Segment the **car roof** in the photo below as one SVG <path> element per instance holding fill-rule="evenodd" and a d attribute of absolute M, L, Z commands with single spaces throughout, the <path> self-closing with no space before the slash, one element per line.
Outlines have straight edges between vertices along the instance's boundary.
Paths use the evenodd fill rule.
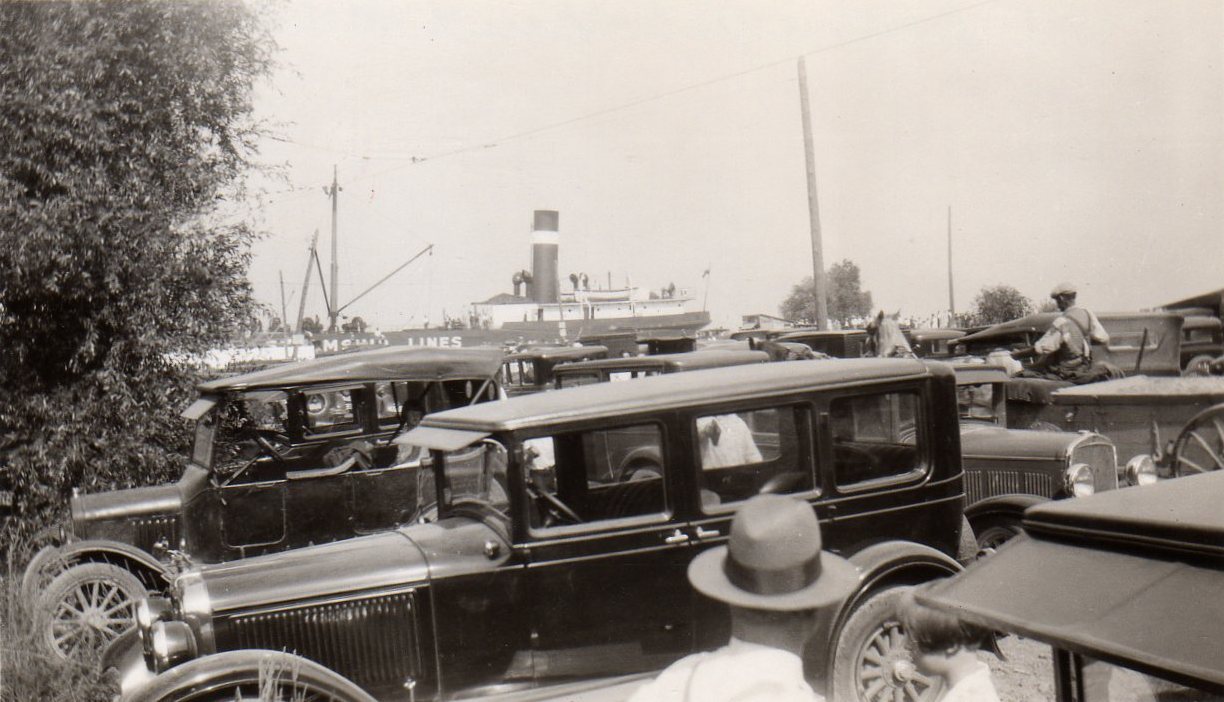
<path fill-rule="evenodd" d="M 792 331 L 774 338 L 775 341 L 798 341 L 802 339 L 825 339 L 847 337 L 866 337 L 866 331 L 859 329 L 845 329 L 841 330 L 804 330 Z"/>
<path fill-rule="evenodd" d="M 465 407 L 427 415 L 421 424 L 425 426 L 490 432 L 513 430 L 529 426 L 614 417 L 646 411 L 712 403 L 737 397 L 766 396 L 777 392 L 851 383 L 923 377 L 945 372 L 914 359 L 846 359 L 831 361 L 806 360 L 709 369 L 636 379 L 630 382 L 593 384 Z"/>
<path fill-rule="evenodd" d="M 1205 474 L 1163 481 L 1155 485 L 1111 491 L 1072 500 L 1043 503 L 1026 511 L 1024 526 L 1028 536 L 1018 537 L 991 556 L 976 563 L 960 575 L 935 585 L 918 599 L 990 628 L 1019 633 L 1054 646 L 1179 681 L 1224 690 L 1224 645 L 1224 605 L 1217 596 L 1224 583 L 1224 470 Z"/>
<path fill-rule="evenodd" d="M 607 347 L 600 345 L 534 347 L 506 355 L 505 360 L 557 360 L 580 359 L 590 359 L 606 355 L 608 351 Z"/>
<path fill-rule="evenodd" d="M 555 369 L 558 375 L 601 369 L 668 368 L 676 370 L 690 370 L 765 362 L 769 361 L 769 355 L 763 351 L 741 350 L 704 349 L 698 351 L 601 359 L 568 363 Z"/>
<path fill-rule="evenodd" d="M 956 339 L 961 338 L 967 334 L 963 330 L 947 328 L 917 328 L 902 331 L 912 339 L 925 339 L 929 340 Z"/>
<path fill-rule="evenodd" d="M 974 385 L 986 383 L 1008 382 L 1009 376 L 1006 369 L 996 365 L 968 363 L 953 363 L 948 364 L 954 369 L 957 385 Z"/>
<path fill-rule="evenodd" d="M 212 380 L 198 384 L 197 389 L 202 394 L 215 394 L 228 392 L 336 383 L 390 380 L 442 380 L 492 377 L 499 369 L 504 354 L 497 348 L 443 348 L 394 345 L 339 354 L 311 360 L 277 366 L 254 372 Z"/>

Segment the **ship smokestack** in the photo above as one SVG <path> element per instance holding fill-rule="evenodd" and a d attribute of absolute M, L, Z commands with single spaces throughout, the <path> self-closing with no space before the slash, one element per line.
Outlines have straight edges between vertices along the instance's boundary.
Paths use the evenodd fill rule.
<path fill-rule="evenodd" d="M 557 303 L 559 299 L 558 258 L 559 234 L 559 212 L 550 210 L 534 210 L 532 238 L 532 291 L 534 301 L 538 303 Z"/>

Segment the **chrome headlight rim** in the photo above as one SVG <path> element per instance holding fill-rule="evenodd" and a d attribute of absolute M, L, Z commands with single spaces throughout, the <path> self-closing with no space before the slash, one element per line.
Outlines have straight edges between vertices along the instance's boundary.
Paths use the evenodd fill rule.
<path fill-rule="evenodd" d="M 150 627 L 150 645 L 152 652 L 153 670 L 159 674 L 174 666 L 197 657 L 198 649 L 195 638 L 190 626 L 184 621 L 157 621 Z"/>
<path fill-rule="evenodd" d="M 1159 478 L 1157 468 L 1154 460 L 1149 454 L 1138 454 L 1127 461 L 1125 468 L 1125 475 L 1127 483 L 1131 486 L 1145 486 L 1155 484 Z"/>
<path fill-rule="evenodd" d="M 171 604 L 168 599 L 158 596 L 150 596 L 137 601 L 135 616 L 138 633 L 141 641 L 142 653 L 147 664 L 152 667 L 154 663 L 152 640 L 152 626 L 167 617 L 171 610 Z"/>
<path fill-rule="evenodd" d="M 1095 493 L 1095 484 L 1091 466 L 1086 463 L 1074 463 L 1067 467 L 1064 476 L 1064 482 L 1067 492 L 1074 497 L 1085 497 Z"/>

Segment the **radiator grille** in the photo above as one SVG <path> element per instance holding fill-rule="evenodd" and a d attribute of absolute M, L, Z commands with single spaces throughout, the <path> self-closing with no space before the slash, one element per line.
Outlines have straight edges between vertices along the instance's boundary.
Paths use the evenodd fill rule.
<path fill-rule="evenodd" d="M 1029 494 L 1053 498 L 1056 492 L 1055 477 L 1047 473 L 1033 473 L 1010 470 L 986 471 L 974 471 L 964 473 L 968 505 L 987 498 L 1007 494 Z"/>
<path fill-rule="evenodd" d="M 179 547 L 180 532 L 178 515 L 159 515 L 161 516 L 141 517 L 135 519 L 135 546 L 147 552 L 152 552 L 155 543 L 164 540 L 169 547 L 175 549 Z"/>
<path fill-rule="evenodd" d="M 416 639 L 415 591 L 408 591 L 341 602 L 310 605 L 290 609 L 236 616 L 230 620 L 237 648 L 283 650 L 296 653 L 330 668 L 363 686 L 399 685 L 409 677 L 418 678 L 421 666 Z"/>
<path fill-rule="evenodd" d="M 1112 444 L 1103 442 L 1089 440 L 1073 448 L 1071 462 L 1076 463 L 1084 463 L 1090 466 L 1093 475 L 1094 489 L 1098 492 L 1116 489 L 1118 485 L 1117 478 L 1116 451 Z"/>

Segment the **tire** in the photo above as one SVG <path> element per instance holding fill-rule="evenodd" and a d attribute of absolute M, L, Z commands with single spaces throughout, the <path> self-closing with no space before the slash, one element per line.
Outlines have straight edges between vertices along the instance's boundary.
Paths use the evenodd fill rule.
<path fill-rule="evenodd" d="M 1215 358 L 1211 355 L 1201 354 L 1193 357 L 1187 362 L 1181 372 L 1181 376 L 1207 376 L 1211 375 L 1210 367 Z"/>
<path fill-rule="evenodd" d="M 990 553 L 997 549 L 1007 541 L 1021 533 L 1022 529 L 1018 520 L 1010 518 L 1004 517 L 981 521 L 978 527 L 974 529 L 977 541 L 979 553 Z"/>
<path fill-rule="evenodd" d="M 975 532 L 967 517 L 962 516 L 961 535 L 958 543 L 957 556 L 957 560 L 962 566 L 966 566 L 970 563 L 975 560 L 981 549 L 977 541 Z"/>
<path fill-rule="evenodd" d="M 321 665 L 289 653 L 258 650 L 239 650 L 213 655 L 193 660 L 171 669 L 154 680 L 148 688 L 142 689 L 132 702 L 232 702 L 236 700 L 307 700 L 314 702 L 375 702 L 371 696 L 354 683 Z"/>
<path fill-rule="evenodd" d="M 41 593 L 45 590 L 52 580 L 70 566 L 68 562 L 59 559 L 60 551 L 58 546 L 47 545 L 38 550 L 27 565 L 21 579 L 20 588 L 20 603 L 30 611 L 33 610 Z"/>
<path fill-rule="evenodd" d="M 1035 431 L 1060 432 L 1065 431 L 1059 426 L 1050 422 L 1042 420 L 1036 420 L 1027 429 Z"/>
<path fill-rule="evenodd" d="M 50 655 L 67 660 L 91 661 L 101 654 L 107 644 L 135 625 L 135 608 L 138 600 L 148 595 L 146 588 L 135 575 L 117 565 L 91 562 L 71 566 L 55 577 L 39 597 L 35 606 L 33 623 L 39 645 Z"/>
<path fill-rule="evenodd" d="M 831 699 L 840 702 L 893 702 L 898 699 L 907 702 L 924 702 L 938 698 L 939 688 L 937 682 L 920 674 L 913 663 L 896 614 L 902 596 L 913 588 L 909 586 L 893 586 L 876 591 L 854 609 L 839 633 L 833 659 Z"/>

